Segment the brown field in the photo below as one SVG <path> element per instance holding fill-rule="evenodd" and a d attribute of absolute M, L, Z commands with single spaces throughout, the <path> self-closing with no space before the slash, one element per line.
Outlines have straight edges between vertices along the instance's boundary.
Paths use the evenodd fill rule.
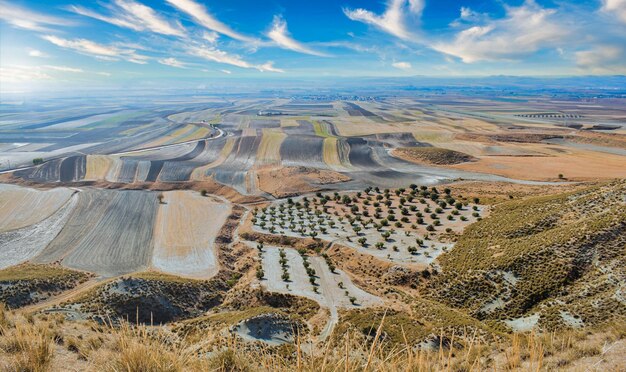
<path fill-rule="evenodd" d="M 575 151 L 571 153 L 558 156 L 530 157 L 526 156 L 502 156 L 480 157 L 478 161 L 451 166 L 458 169 L 494 174 L 519 179 L 544 181 L 557 180 L 560 173 L 568 180 L 584 181 L 603 179 L 626 178 L 626 160 L 624 156 L 608 154 L 600 154 L 588 151 Z"/>

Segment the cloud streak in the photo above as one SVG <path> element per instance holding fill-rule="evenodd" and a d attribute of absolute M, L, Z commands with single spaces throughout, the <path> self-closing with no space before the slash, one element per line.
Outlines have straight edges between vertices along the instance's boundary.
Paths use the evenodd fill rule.
<path fill-rule="evenodd" d="M 244 60 L 238 55 L 231 54 L 213 47 L 191 47 L 188 51 L 191 55 L 215 62 L 234 66 L 247 69 L 256 69 L 262 72 L 277 72 L 281 73 L 285 71 L 274 67 L 272 62 L 268 62 L 258 65 L 252 64 Z"/>
<path fill-rule="evenodd" d="M 166 58 L 157 60 L 158 63 L 172 67 L 181 68 L 186 68 L 186 64 L 172 57 L 168 57 L 170 58 Z"/>
<path fill-rule="evenodd" d="M 134 50 L 128 49 L 122 49 L 115 47 L 101 44 L 85 39 L 66 39 L 51 35 L 45 35 L 41 37 L 47 41 L 62 48 L 73 50 L 80 53 L 105 60 L 110 60 L 112 61 L 121 59 L 138 64 L 146 64 L 149 57 L 137 54 Z"/>
<path fill-rule="evenodd" d="M 286 21 L 281 16 L 275 16 L 272 25 L 271 29 L 268 33 L 267 36 L 276 43 L 279 47 L 301 53 L 317 56 L 328 56 L 328 55 L 318 51 L 316 51 L 304 45 L 300 42 L 292 38 L 288 30 Z"/>
<path fill-rule="evenodd" d="M 190 16 L 198 24 L 208 29 L 237 40 L 248 42 L 255 42 L 255 39 L 232 30 L 229 26 L 221 22 L 207 11 L 206 7 L 192 0 L 165 0 L 171 5 L 180 11 Z"/>
<path fill-rule="evenodd" d="M 178 21 L 174 22 L 170 22 L 162 17 L 153 9 L 141 3 L 131 0 L 115 0 L 114 5 L 108 6 L 112 14 L 109 16 L 100 14 L 94 11 L 85 8 L 81 6 L 70 6 L 69 10 L 75 13 L 92 18 L 118 26 L 131 29 L 137 31 L 150 31 L 164 35 L 183 37 L 186 33 L 182 26 Z"/>
<path fill-rule="evenodd" d="M 0 1 L 0 18 L 14 27 L 17 28 L 35 31 L 50 31 L 49 26 L 73 26 L 72 22 L 63 19 L 42 14 L 11 4 L 6 1 Z"/>

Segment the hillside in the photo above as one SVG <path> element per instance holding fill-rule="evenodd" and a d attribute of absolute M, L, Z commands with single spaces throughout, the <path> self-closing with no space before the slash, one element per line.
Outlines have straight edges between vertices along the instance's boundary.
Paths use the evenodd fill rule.
<path fill-rule="evenodd" d="M 526 319 L 532 322 L 538 321 L 540 328 L 547 329 L 593 325 L 625 319 L 626 308 L 622 292 L 626 276 L 626 185 L 623 181 L 553 196 L 544 196 L 503 203 L 493 208 L 491 216 L 470 226 L 460 237 L 454 249 L 442 255 L 439 260 L 441 273 L 423 287 L 430 297 L 464 311 L 480 319 L 506 320 L 513 329 Z"/>

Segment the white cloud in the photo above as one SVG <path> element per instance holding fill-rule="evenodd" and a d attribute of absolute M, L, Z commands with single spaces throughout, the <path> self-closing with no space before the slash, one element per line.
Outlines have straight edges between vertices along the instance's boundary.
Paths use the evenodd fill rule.
<path fill-rule="evenodd" d="M 43 67 L 49 69 L 58 71 L 63 72 L 81 73 L 85 72 L 82 69 L 65 66 L 48 65 L 44 65 Z"/>
<path fill-rule="evenodd" d="M 216 43 L 218 38 L 219 38 L 219 34 L 218 33 L 213 31 L 208 31 L 210 32 L 204 32 L 202 36 L 203 39 L 211 44 L 215 44 Z"/>
<path fill-rule="evenodd" d="M 206 48 L 198 47 L 190 47 L 188 51 L 192 55 L 211 61 L 248 69 L 253 68 L 263 72 L 265 71 L 274 72 L 284 72 L 283 70 L 275 68 L 271 62 L 259 65 L 255 65 L 243 60 L 240 56 L 231 54 L 213 47 Z"/>
<path fill-rule="evenodd" d="M 103 76 L 108 77 L 112 76 L 112 74 L 107 72 L 96 72 L 97 75 L 99 75 Z"/>
<path fill-rule="evenodd" d="M 568 34 L 567 29 L 559 24 L 554 10 L 542 8 L 531 0 L 527 0 L 524 4 L 518 7 L 506 7 L 506 17 L 499 20 L 490 21 L 486 24 L 473 26 L 457 33 L 453 41 L 449 42 L 438 42 L 431 45 L 435 50 L 460 58 L 467 63 L 482 61 L 509 60 L 516 59 L 535 52 L 546 47 L 556 47 Z"/>
<path fill-rule="evenodd" d="M 285 71 L 281 69 L 277 68 L 273 66 L 273 62 L 266 62 L 266 63 L 259 65 L 255 66 L 255 68 L 262 72 L 269 72 L 284 73 Z"/>
<path fill-rule="evenodd" d="M 80 6 L 70 6 L 69 9 L 78 14 L 89 17 L 121 27 L 128 28 L 137 31 L 143 31 L 147 30 L 161 34 L 181 37 L 185 35 L 185 31 L 179 22 L 170 22 L 157 14 L 155 10 L 138 2 L 131 0 L 115 0 L 115 6 L 111 5 L 109 8 L 113 15 L 109 16 L 103 15 Z"/>
<path fill-rule="evenodd" d="M 246 36 L 235 31 L 225 24 L 216 19 L 215 17 L 208 13 L 207 9 L 203 5 L 193 1 L 194 0 L 165 0 L 170 4 L 176 8 L 192 17 L 197 23 L 208 29 L 241 41 L 251 42 L 255 41 L 253 38 Z"/>
<path fill-rule="evenodd" d="M 31 57 L 40 58 L 45 58 L 49 57 L 47 54 L 39 50 L 35 49 L 31 49 L 28 51 L 28 55 Z"/>
<path fill-rule="evenodd" d="M 415 36 L 408 30 L 406 23 L 408 15 L 420 17 L 424 7 L 424 0 L 389 0 L 385 12 L 381 15 L 376 14 L 371 11 L 362 8 L 354 9 L 344 9 L 344 14 L 353 21 L 357 21 L 369 24 L 379 29 L 402 39 L 409 39 Z"/>
<path fill-rule="evenodd" d="M 623 22 L 626 23 L 626 0 L 603 0 L 603 5 L 602 10 L 608 13 L 613 14 Z"/>
<path fill-rule="evenodd" d="M 8 83 L 13 83 L 28 82 L 42 80 L 49 80 L 53 78 L 41 70 L 41 68 L 32 66 L 8 66 L 6 67 L 0 67 L 0 81 Z"/>
<path fill-rule="evenodd" d="M 575 53 L 576 63 L 581 72 L 599 74 L 626 74 L 626 64 L 622 61 L 626 61 L 626 52 L 623 47 L 611 45 L 598 45 L 589 50 L 581 51 Z"/>
<path fill-rule="evenodd" d="M 412 65 L 408 62 L 395 62 L 391 64 L 393 67 L 404 70 L 408 70 L 412 68 Z"/>
<path fill-rule="evenodd" d="M 325 54 L 311 49 L 291 37 L 287 28 L 287 24 L 285 20 L 278 16 L 275 16 L 273 22 L 272 27 L 267 36 L 282 48 L 306 54 L 318 56 L 326 56 Z"/>
<path fill-rule="evenodd" d="M 149 57 L 137 54 L 133 49 L 122 49 L 115 47 L 96 43 L 86 39 L 76 39 L 70 40 L 51 35 L 44 35 L 42 38 L 60 47 L 73 50 L 83 54 L 89 55 L 103 60 L 114 61 L 120 58 L 136 64 L 145 64 Z"/>
<path fill-rule="evenodd" d="M 233 73 L 229 70 L 223 69 L 219 70 L 224 73 L 229 75 Z"/>
<path fill-rule="evenodd" d="M 172 57 L 168 58 L 160 59 L 157 61 L 161 64 L 173 67 L 180 68 L 186 68 L 186 64 Z"/>
<path fill-rule="evenodd" d="M 47 31 L 51 30 L 47 26 L 71 26 L 73 23 L 63 19 L 34 12 L 29 10 L 9 3 L 5 1 L 0 1 L 0 19 L 1 19 L 15 27 L 35 31 Z"/>

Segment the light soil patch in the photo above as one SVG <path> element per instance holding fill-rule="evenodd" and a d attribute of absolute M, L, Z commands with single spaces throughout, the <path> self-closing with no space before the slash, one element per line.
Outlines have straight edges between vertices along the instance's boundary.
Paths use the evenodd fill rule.
<path fill-rule="evenodd" d="M 86 172 L 85 176 L 85 180 L 101 180 L 105 179 L 108 173 L 111 168 L 114 161 L 109 156 L 105 155 L 87 155 Z"/>
<path fill-rule="evenodd" d="M 556 156 L 540 157 L 507 157 L 503 156 L 481 157 L 479 161 L 451 166 L 456 169 L 494 174 L 517 179 L 532 180 L 554 180 L 558 178 L 558 174 L 563 174 L 567 179 L 580 180 L 599 179 L 626 178 L 626 169 L 625 165 L 626 157 L 618 155 L 586 151 L 577 151 Z"/>
<path fill-rule="evenodd" d="M 0 184 L 0 232 L 18 229 L 37 223 L 49 217 L 61 208 L 69 199 L 74 192 L 66 188 L 57 188 L 50 190 L 42 191 L 34 189 L 11 185 Z"/>
<path fill-rule="evenodd" d="M 508 326 L 515 332 L 528 332 L 532 330 L 536 325 L 539 320 L 540 316 L 539 314 L 534 314 L 529 316 L 506 320 L 503 322 Z"/>
<path fill-rule="evenodd" d="M 262 138 L 258 148 L 256 157 L 257 161 L 257 164 L 264 165 L 279 165 L 281 160 L 280 155 L 280 147 L 283 141 L 287 136 L 279 130 L 273 129 L 262 129 Z"/>
<path fill-rule="evenodd" d="M 241 136 L 244 137 L 256 137 L 257 133 L 257 129 L 255 128 L 243 128 Z"/>
<path fill-rule="evenodd" d="M 6 232 L 0 234 L 0 269 L 5 268 L 23 262 L 40 253 L 58 234 L 65 225 L 68 219 L 78 202 L 78 197 L 75 195 L 68 200 L 65 205 L 52 215 L 38 223 L 19 229 Z"/>
<path fill-rule="evenodd" d="M 155 229 L 155 246 L 151 265 L 156 269 L 167 273 L 189 277 L 207 279 L 218 273 L 218 264 L 215 249 L 215 239 L 231 210 L 230 205 L 219 201 L 211 197 L 203 197 L 198 192 L 182 191 L 165 192 L 164 204 L 160 204 Z"/>
<path fill-rule="evenodd" d="M 289 281 L 284 281 L 282 277 L 283 272 L 280 262 L 280 248 L 274 247 L 265 247 L 262 256 L 262 263 L 266 278 L 260 282 L 269 291 L 289 294 L 306 297 L 314 300 L 323 306 L 331 309 L 344 308 L 351 309 L 382 304 L 381 299 L 364 291 L 355 285 L 347 274 L 337 268 L 335 273 L 331 273 L 324 259 L 320 257 L 309 257 L 308 259 L 315 272 L 315 285 L 311 284 L 309 276 L 305 268 L 303 258 L 295 249 L 285 248 L 287 264 L 287 271 L 290 277 Z M 350 297 L 356 297 L 355 303 L 351 304 Z M 317 294 L 313 289 L 317 287 Z"/>

